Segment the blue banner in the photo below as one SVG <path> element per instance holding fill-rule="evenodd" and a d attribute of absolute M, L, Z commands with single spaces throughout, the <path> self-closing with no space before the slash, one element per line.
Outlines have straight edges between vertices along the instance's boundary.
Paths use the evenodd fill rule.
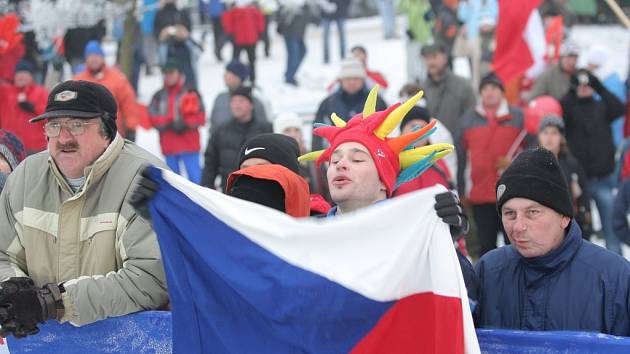
<path fill-rule="evenodd" d="M 97 354 L 102 353 L 148 353 L 163 354 L 172 352 L 171 337 L 171 313 L 163 311 L 150 311 L 109 319 L 78 328 L 68 324 L 48 323 L 42 326 L 39 334 L 19 340 L 9 338 L 8 343 L 10 353 L 62 353 L 66 354 L 81 353 Z M 540 353 L 551 354 L 570 353 L 574 354 L 589 353 L 630 353 L 630 338 L 583 332 L 534 332 L 478 329 L 477 333 L 482 353 L 497 354 Z"/>

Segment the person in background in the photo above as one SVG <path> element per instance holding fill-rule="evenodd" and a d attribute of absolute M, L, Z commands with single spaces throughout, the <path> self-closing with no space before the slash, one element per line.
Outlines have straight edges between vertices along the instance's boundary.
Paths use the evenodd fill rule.
<path fill-rule="evenodd" d="M 256 81 L 256 71 L 255 67 L 256 57 L 256 45 L 258 41 L 265 29 L 265 21 L 264 16 L 260 10 L 254 5 L 253 0 L 236 0 L 235 6 L 223 13 L 222 18 L 222 23 L 225 33 L 233 38 L 233 54 L 232 61 L 239 61 L 242 50 L 246 52 L 248 58 L 249 70 L 249 75 L 253 86 Z"/>
<path fill-rule="evenodd" d="M 495 187 L 497 198 L 496 207 L 500 214 L 507 237 L 511 240 L 511 244 L 494 250 L 483 256 L 476 265 L 476 271 L 480 281 L 480 292 L 479 301 L 474 313 L 476 325 L 482 328 L 500 328 L 533 331 L 585 331 L 623 336 L 630 335 L 630 264 L 625 258 L 584 240 L 579 227 L 573 218 L 573 206 L 566 180 L 553 153 L 542 148 L 522 152 L 501 176 Z"/>
<path fill-rule="evenodd" d="M 457 186 L 460 197 L 464 200 L 464 204 L 472 207 L 474 220 L 477 226 L 477 234 L 481 245 L 480 256 L 497 247 L 497 235 L 501 228 L 501 222 L 495 209 L 496 195 L 494 190 L 496 182 L 514 157 L 525 144 L 525 134 L 523 130 L 523 112 L 518 108 L 509 106 L 505 97 L 503 83 L 495 74 L 491 73 L 482 78 L 479 88 L 480 96 L 480 103 L 475 107 L 470 108 L 462 117 L 462 123 L 460 131 L 456 135 L 458 161 Z"/>
<path fill-rule="evenodd" d="M 366 48 L 362 46 L 358 45 L 351 48 L 351 54 L 358 59 L 363 65 L 365 69 L 367 78 L 366 80 L 367 84 L 370 89 L 374 84 L 378 84 L 382 89 L 386 90 L 389 86 L 387 81 L 381 72 L 369 70 L 367 63 L 368 54 Z"/>
<path fill-rule="evenodd" d="M 227 90 L 217 95 L 213 103 L 209 118 L 210 128 L 210 135 L 214 134 L 216 130 L 222 123 L 230 121 L 231 117 L 231 110 L 230 105 L 231 97 L 231 93 L 238 88 L 245 85 L 248 81 L 249 75 L 249 68 L 239 61 L 232 61 L 226 65 L 223 77 Z M 254 107 L 254 115 L 259 119 L 267 121 L 269 116 L 266 111 L 268 111 L 263 102 L 262 97 L 258 95 L 254 92 L 252 96 Z"/>
<path fill-rule="evenodd" d="M 448 57 L 449 53 L 444 45 L 438 44 L 433 44 L 422 47 L 422 54 L 427 70 L 427 77 L 425 82 L 420 86 L 424 88 L 427 102 L 427 107 L 432 116 L 439 120 L 445 125 L 450 132 L 455 133 L 459 130 L 463 114 L 469 109 L 474 108 L 476 100 L 475 91 L 468 80 L 454 74 L 448 67 Z"/>
<path fill-rule="evenodd" d="M 28 155 L 36 153 L 46 149 L 47 145 L 46 139 L 43 133 L 43 123 L 30 124 L 28 120 L 44 112 L 48 96 L 48 92 L 44 87 L 39 85 L 34 81 L 33 74 L 34 67 L 29 62 L 22 60 L 16 65 L 14 79 L 12 85 L 0 85 L 0 128 L 9 131 L 18 136 L 23 143 Z"/>
<path fill-rule="evenodd" d="M 298 86 L 295 76 L 306 54 L 307 49 L 304 39 L 306 28 L 308 24 L 318 21 L 319 13 L 317 8 L 305 0 L 289 0 L 287 1 L 281 1 L 277 14 L 277 32 L 283 36 L 285 41 L 287 54 L 287 65 L 284 78 L 286 83 L 294 86 Z"/>
<path fill-rule="evenodd" d="M 497 0 L 466 0 L 460 2 L 458 8 L 458 19 L 464 23 L 459 31 L 464 31 L 467 44 L 467 53 L 471 64 L 472 82 L 473 87 L 478 86 L 480 80 L 488 71 L 488 67 L 482 67 L 482 59 L 483 47 L 488 47 L 488 45 L 482 45 L 482 42 L 491 41 L 494 36 L 494 30 L 497 22 L 499 9 Z M 483 58 L 485 62 L 492 62 L 487 58 Z"/>
<path fill-rule="evenodd" d="M 152 74 L 153 70 L 158 64 L 158 45 L 156 37 L 153 34 L 153 29 L 155 16 L 158 10 L 160 1 L 158 0 L 143 0 L 142 10 L 142 14 L 140 22 L 140 26 L 142 34 L 142 47 L 145 66 L 145 71 L 148 75 Z"/>
<path fill-rule="evenodd" d="M 225 10 L 225 3 L 220 0 L 199 0 L 200 8 L 200 13 L 202 16 L 202 20 L 204 24 L 211 23 L 213 34 L 213 46 L 215 58 L 220 62 L 223 60 L 222 53 L 222 48 L 226 42 L 226 38 L 221 21 L 222 14 Z M 206 32 L 204 30 L 203 37 L 205 39 Z"/>
<path fill-rule="evenodd" d="M 346 52 L 346 34 L 345 23 L 348 16 L 348 11 L 351 0 L 323 0 L 319 2 L 322 9 L 323 43 L 324 46 L 323 51 L 324 58 L 323 59 L 324 64 L 328 64 L 330 61 L 330 30 L 332 22 L 335 22 L 337 27 L 339 39 L 340 53 L 340 58 L 344 60 Z"/>
<path fill-rule="evenodd" d="M 396 29 L 396 16 L 394 0 L 379 0 L 379 9 L 381 16 L 383 27 L 384 38 L 385 40 L 397 38 Z"/>
<path fill-rule="evenodd" d="M 182 73 L 179 63 L 170 60 L 163 66 L 164 86 L 153 95 L 149 108 L 149 115 L 151 123 L 160 132 L 160 145 L 168 166 L 175 173 L 180 173 L 180 164 L 183 163 L 186 168 L 187 178 L 198 185 L 201 181 L 200 154 L 200 138 L 199 129 L 205 122 L 205 113 L 201 98 L 197 92 L 185 85 L 185 78 Z"/>
<path fill-rule="evenodd" d="M 580 53 L 580 47 L 574 42 L 566 40 L 562 45 L 560 51 L 560 58 L 558 63 L 551 65 L 541 74 L 537 78 L 532 89 L 527 96 L 527 101 L 540 96 L 551 96 L 560 101 L 566 95 L 570 88 L 570 84 L 571 76 L 574 75 L 577 69 L 577 60 Z"/>
<path fill-rule="evenodd" d="M 548 115 L 542 119 L 538 132 L 537 139 L 539 145 L 553 153 L 557 160 L 568 185 L 576 221 L 580 227 L 584 239 L 588 240 L 592 232 L 591 224 L 590 205 L 591 200 L 588 190 L 588 179 L 582 167 L 569 150 L 567 144 L 565 136 L 565 124 L 561 117 L 554 115 Z"/>
<path fill-rule="evenodd" d="M 400 0 L 398 3 L 398 10 L 406 16 L 406 27 L 407 25 L 405 46 L 406 52 L 406 69 L 407 73 L 406 82 L 417 83 L 423 82 L 426 78 L 426 68 L 423 61 L 420 57 L 421 48 L 432 41 L 432 16 L 430 0 Z"/>
<path fill-rule="evenodd" d="M 125 138 L 131 141 L 135 141 L 136 130 L 139 123 L 139 118 L 137 110 L 136 95 L 131 85 L 123 73 L 115 67 L 108 66 L 105 62 L 105 54 L 99 42 L 95 41 L 89 41 L 84 50 L 85 64 L 85 70 L 79 74 L 75 75 L 74 80 L 82 80 L 94 82 L 101 84 L 107 88 L 114 96 L 118 105 L 118 109 L 120 116 L 117 121 L 119 133 Z"/>
<path fill-rule="evenodd" d="M 202 175 L 202 185 L 211 188 L 215 189 L 215 180 L 217 176 L 221 176 L 220 187 L 224 192 L 229 174 L 238 169 L 238 160 L 239 152 L 246 141 L 257 135 L 264 133 L 269 133 L 273 130 L 271 124 L 265 120 L 261 119 L 255 115 L 254 104 L 250 87 L 241 87 L 232 91 L 230 102 L 231 112 L 232 118 L 228 121 L 221 124 L 209 138 L 205 154 L 205 162 Z M 248 155 L 248 151 L 244 151 Z"/>
<path fill-rule="evenodd" d="M 0 128 L 0 193 L 3 189 L 7 178 L 13 170 L 15 170 L 22 160 L 26 159 L 26 155 L 24 147 L 22 143 L 18 137 L 10 132 Z"/>
<path fill-rule="evenodd" d="M 303 132 L 303 121 L 295 112 L 285 112 L 277 115 L 273 123 L 273 131 L 277 134 L 282 134 L 291 137 L 297 142 L 299 150 L 299 155 L 303 155 L 311 151 L 305 146 Z M 311 190 L 315 190 L 315 180 L 313 177 L 316 171 L 314 168 L 314 164 L 304 161 L 299 164 L 299 173 L 307 182 Z"/>
<path fill-rule="evenodd" d="M 612 212 L 614 201 L 614 191 L 618 183 L 615 173 L 615 149 L 610 124 L 618 117 L 623 114 L 625 107 L 616 96 L 608 91 L 595 76 L 586 70 L 580 69 L 570 78 L 571 85 L 569 91 L 562 99 L 563 117 L 566 127 L 566 138 L 570 150 L 584 169 L 588 180 L 588 189 L 597 206 L 602 224 L 602 228 L 607 248 L 616 253 L 621 254 L 621 245 L 613 230 L 612 223 Z"/>

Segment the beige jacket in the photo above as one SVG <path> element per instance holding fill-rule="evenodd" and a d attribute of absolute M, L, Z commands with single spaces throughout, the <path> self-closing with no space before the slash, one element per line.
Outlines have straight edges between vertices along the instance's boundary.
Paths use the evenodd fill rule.
<path fill-rule="evenodd" d="M 75 195 L 47 151 L 27 157 L 9 177 L 0 198 L 0 280 L 18 276 L 30 276 L 38 287 L 48 283 L 63 283 L 67 292 L 62 295 L 66 313 L 61 322 L 69 321 L 78 326 L 113 316 L 119 316 L 138 311 L 157 308 L 168 302 L 164 273 L 157 241 L 151 225 L 137 215 L 127 202 L 143 165 L 154 164 L 162 167 L 163 163 L 146 151 L 117 135 L 105 152 L 90 166 L 85 169 L 86 181 Z"/>

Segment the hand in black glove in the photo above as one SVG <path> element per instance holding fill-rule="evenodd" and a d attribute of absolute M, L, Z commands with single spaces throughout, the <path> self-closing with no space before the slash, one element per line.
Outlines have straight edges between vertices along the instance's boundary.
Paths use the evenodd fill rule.
<path fill-rule="evenodd" d="M 453 192 L 445 192 L 436 195 L 435 197 L 436 203 L 434 207 L 438 215 L 444 222 L 450 226 L 451 235 L 454 239 L 458 239 L 462 235 L 468 234 L 469 226 L 468 218 L 464 212 L 463 207 L 458 197 Z"/>
<path fill-rule="evenodd" d="M 599 79 L 600 78 L 598 78 L 590 72 L 588 72 L 589 86 L 590 86 L 598 93 L 605 89 L 605 88 Z"/>
<path fill-rule="evenodd" d="M 33 113 L 35 112 L 35 108 L 33 104 L 33 103 L 26 101 L 22 101 L 18 103 L 18 104 L 21 109 L 28 112 Z"/>
<path fill-rule="evenodd" d="M 62 319 L 64 312 L 64 308 L 61 296 L 61 288 L 55 284 L 48 284 L 41 288 L 35 287 L 33 280 L 26 277 L 16 277 L 0 283 L 0 319 L 1 323 L 0 336 L 5 337 L 12 334 L 17 338 L 21 338 L 38 333 L 39 331 L 37 324 L 42 323 L 50 319 Z"/>
<path fill-rule="evenodd" d="M 130 197 L 129 202 L 134 208 L 138 214 L 146 220 L 149 221 L 151 220 L 148 203 L 150 200 L 159 189 L 159 185 L 151 179 L 149 172 L 149 167 L 145 167 L 141 172 L 142 177 L 136 186 Z"/>
<path fill-rule="evenodd" d="M 188 129 L 188 126 L 181 120 L 175 120 L 169 124 L 169 126 L 177 135 L 181 134 Z"/>

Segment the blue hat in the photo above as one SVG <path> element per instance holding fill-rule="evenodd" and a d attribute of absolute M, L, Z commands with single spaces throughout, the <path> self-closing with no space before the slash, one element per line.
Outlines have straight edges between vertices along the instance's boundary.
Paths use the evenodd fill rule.
<path fill-rule="evenodd" d="M 35 68 L 34 67 L 29 61 L 22 59 L 16 64 L 15 68 L 15 72 L 22 71 L 27 71 L 32 74 L 33 74 Z"/>
<path fill-rule="evenodd" d="M 238 60 L 234 60 L 227 64 L 226 69 L 228 71 L 234 74 L 240 78 L 240 80 L 244 82 L 249 76 L 249 68 L 239 61 Z"/>
<path fill-rule="evenodd" d="M 104 52 L 100 44 L 97 40 L 90 40 L 86 45 L 84 51 L 84 58 L 90 55 L 94 54 L 99 55 L 103 57 L 105 56 Z"/>

